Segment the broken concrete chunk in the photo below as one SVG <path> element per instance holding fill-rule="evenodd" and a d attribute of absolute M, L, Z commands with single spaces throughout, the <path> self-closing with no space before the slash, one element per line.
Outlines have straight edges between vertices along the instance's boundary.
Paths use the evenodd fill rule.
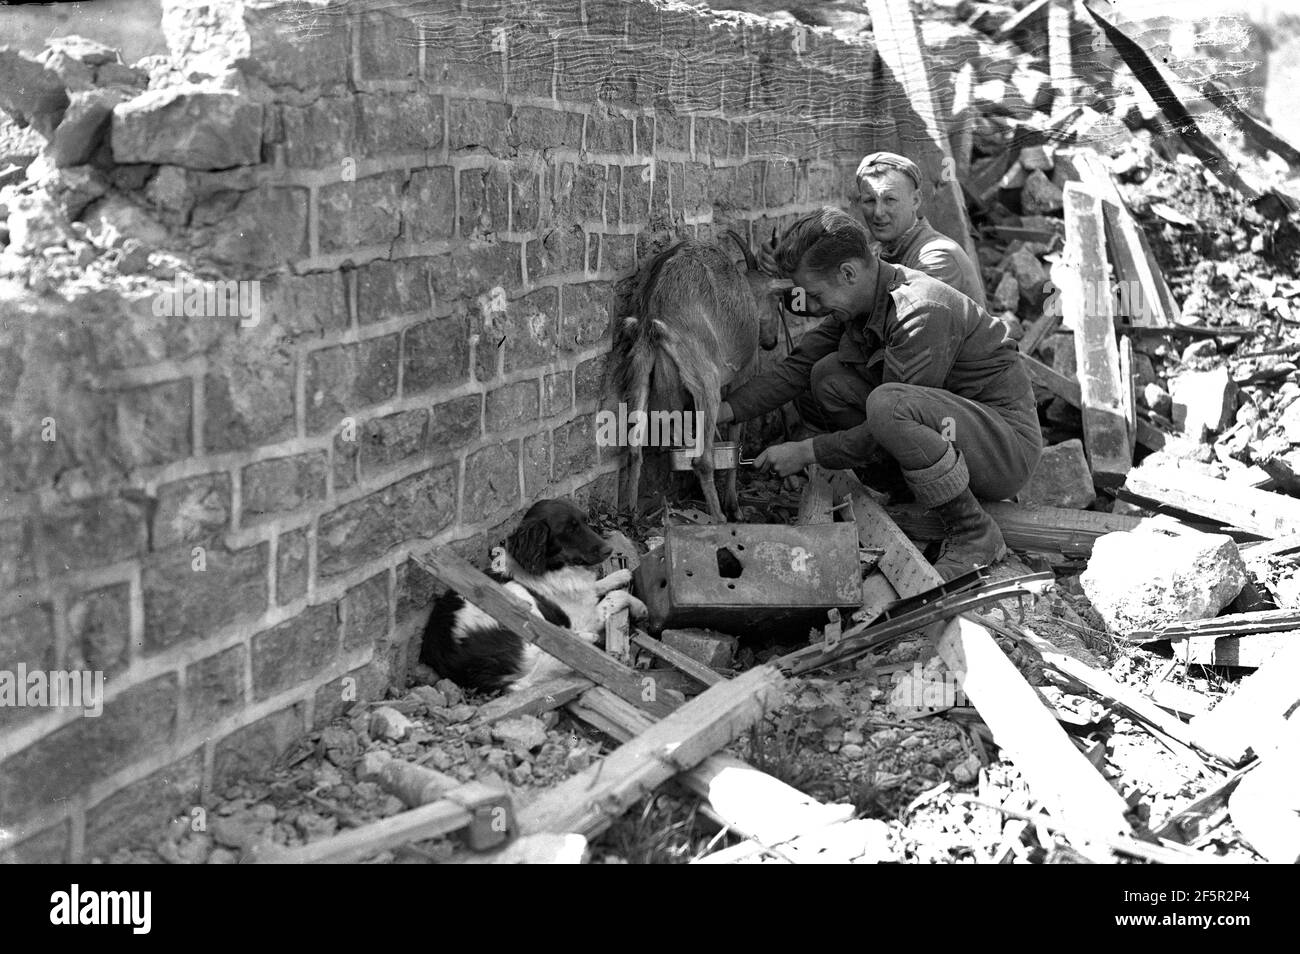
<path fill-rule="evenodd" d="M 1026 214 L 1032 215 L 1063 210 L 1063 191 L 1055 185 L 1041 169 L 1036 169 L 1028 174 L 1021 192 L 1021 205 Z"/>
<path fill-rule="evenodd" d="M 1205 432 L 1217 433 L 1233 422 L 1236 410 L 1237 388 L 1225 366 L 1210 371 L 1182 373 L 1171 380 L 1172 418 L 1178 428 L 1194 440 L 1202 440 Z"/>
<path fill-rule="evenodd" d="M 69 101 L 64 83 L 54 71 L 48 69 L 34 57 L 9 47 L 1 47 L 0 52 L 0 107 L 12 115 L 21 124 L 30 125 L 48 139 L 61 120 Z"/>
<path fill-rule="evenodd" d="M 1046 292 L 1045 286 L 1049 276 L 1047 271 L 1037 257 L 1028 249 L 1021 247 L 1004 259 L 1004 269 L 1012 275 L 1018 283 L 1020 298 L 1027 304 L 1036 308 L 1042 301 Z"/>
<path fill-rule="evenodd" d="M 1092 478 L 1081 440 L 1073 439 L 1044 449 L 1038 464 L 1027 485 L 1019 492 L 1020 502 L 1034 505 L 1084 509 L 1097 500 Z"/>
<path fill-rule="evenodd" d="M 405 737 L 414 726 L 410 719 L 395 709 L 384 706 L 375 709 L 371 716 L 369 731 L 372 737 L 386 739 L 392 741 L 399 741 Z"/>
<path fill-rule="evenodd" d="M 664 629 L 659 639 L 667 645 L 683 653 L 712 668 L 731 668 L 738 643 L 736 637 L 701 628 Z"/>
<path fill-rule="evenodd" d="M 1020 285 L 1014 274 L 1007 272 L 1002 274 L 994 291 L 989 306 L 996 311 L 1010 311 L 1014 312 L 1019 305 L 1020 297 Z"/>
<path fill-rule="evenodd" d="M 1087 570 L 1079 576 L 1083 591 L 1111 630 L 1122 633 L 1138 629 L 1153 629 L 1169 623 L 1213 617 L 1238 595 L 1247 579 L 1245 566 L 1233 538 L 1222 534 L 1209 534 L 1185 528 L 1174 534 L 1145 522 L 1131 531 L 1110 533 L 1096 539 Z"/>
<path fill-rule="evenodd" d="M 1054 166 L 1051 158 L 1043 146 L 1030 146 L 1021 149 L 1019 156 L 1019 164 L 1028 171 L 1050 171 Z"/>
<path fill-rule="evenodd" d="M 152 90 L 117 106 L 112 113 L 111 142 L 114 159 L 119 163 L 173 164 L 193 169 L 213 170 L 258 164 L 261 160 L 262 106 L 232 90 L 203 88 L 191 85 Z"/>
<path fill-rule="evenodd" d="M 530 715 L 525 715 L 498 721 L 491 726 L 492 738 L 510 748 L 525 751 L 531 751 L 538 748 L 546 742 L 546 729 L 540 719 Z"/>
<path fill-rule="evenodd" d="M 1170 395 L 1165 389 L 1154 383 L 1148 383 L 1141 390 L 1142 398 L 1146 407 L 1160 415 L 1170 418 L 1172 411 L 1172 399 Z"/>

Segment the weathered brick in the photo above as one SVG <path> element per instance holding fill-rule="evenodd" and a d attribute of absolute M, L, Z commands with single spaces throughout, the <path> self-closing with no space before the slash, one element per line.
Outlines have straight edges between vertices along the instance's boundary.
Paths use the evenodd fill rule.
<path fill-rule="evenodd" d="M 382 698 L 390 683 L 390 669 L 384 659 L 377 659 L 371 663 L 351 671 L 345 676 L 322 685 L 315 694 L 313 723 L 315 728 L 321 728 L 334 720 L 355 704 Z"/>
<path fill-rule="evenodd" d="M 562 293 L 562 319 L 559 338 L 562 350 L 580 350 L 598 343 L 610 335 L 610 313 L 611 291 L 608 282 L 594 282 L 584 284 L 564 286 Z"/>
<path fill-rule="evenodd" d="M 511 289 L 520 283 L 520 243 L 495 240 L 489 241 L 471 239 L 456 244 L 450 251 L 433 257 L 431 270 L 435 296 L 444 301 L 475 298 L 497 285 Z"/>
<path fill-rule="evenodd" d="M 597 458 L 594 427 L 594 414 L 588 414 L 556 427 L 553 432 L 554 462 L 554 473 L 561 478 L 585 471 L 594 466 Z"/>
<path fill-rule="evenodd" d="M 635 241 L 635 236 L 629 235 L 604 234 L 601 236 L 602 258 L 601 269 L 606 272 L 612 272 L 619 275 L 628 274 L 636 268 Z"/>
<path fill-rule="evenodd" d="M 397 567 L 396 608 L 396 621 L 399 626 L 416 614 L 427 617 L 430 607 L 436 596 L 444 587 L 440 587 L 436 579 L 413 561 L 408 559 Z M 480 559 L 477 563 L 471 558 L 467 558 L 481 568 L 486 564 Z"/>
<path fill-rule="evenodd" d="M 360 453 L 362 477 L 369 477 L 424 452 L 427 448 L 428 412 L 422 408 L 389 415 L 366 422 L 361 429 L 358 443 Z"/>
<path fill-rule="evenodd" d="M 485 425 L 488 433 L 511 428 L 523 423 L 536 420 L 539 412 L 538 382 L 533 379 L 497 388 L 486 394 Z"/>
<path fill-rule="evenodd" d="M 323 253 L 350 252 L 361 246 L 392 243 L 398 236 L 401 223 L 401 209 L 404 174 L 398 171 L 368 177 L 352 182 L 343 182 L 322 187 L 318 194 L 320 248 Z"/>
<path fill-rule="evenodd" d="M 240 644 L 189 665 L 186 669 L 184 712 L 184 728 L 186 733 L 192 733 L 212 725 L 241 710 L 245 703 L 246 646 Z"/>
<path fill-rule="evenodd" d="M 478 100 L 452 99 L 450 103 L 448 128 L 450 149 L 455 152 L 483 149 L 494 155 L 505 157 L 509 155 L 507 128 L 509 113 L 508 107 L 504 104 Z"/>
<path fill-rule="evenodd" d="M 455 205 L 454 172 L 450 167 L 437 167 L 413 170 L 402 199 L 402 217 L 404 232 L 409 241 L 420 243 L 449 238 L 452 234 L 455 222 Z"/>
<path fill-rule="evenodd" d="M 53 626 L 51 605 L 44 603 L 33 603 L 0 618 L 0 664 L 8 671 L 21 662 L 29 668 L 47 670 L 55 667 Z"/>
<path fill-rule="evenodd" d="M 101 716 L 94 718 L 78 718 L 0 763 L 0 805 L 4 806 L 5 822 L 16 821 L 36 811 L 83 794 L 91 784 L 162 748 L 170 741 L 176 721 L 178 690 L 176 674 L 168 673 L 126 690 L 105 704 Z"/>
<path fill-rule="evenodd" d="M 406 329 L 403 333 L 402 351 L 403 371 L 403 394 L 410 395 L 421 393 L 435 387 L 450 387 L 469 381 L 469 355 L 468 334 L 464 315 L 435 319 Z"/>
<path fill-rule="evenodd" d="M 465 18 L 458 9 L 446 17 L 431 16 L 421 9 L 426 65 L 426 80 L 435 85 L 500 93 L 504 90 L 504 70 L 497 35 L 483 26 L 484 20 Z M 476 17 L 487 17 L 488 13 L 480 8 L 476 10 Z M 508 32 L 505 37 L 508 47 L 514 47 Z"/>
<path fill-rule="evenodd" d="M 556 64 L 556 47 L 560 40 L 544 33 L 540 34 L 533 32 L 520 33 L 512 31 L 508 52 L 509 62 L 508 89 L 512 93 L 521 93 L 550 98 L 553 94 L 553 81 Z"/>
<path fill-rule="evenodd" d="M 262 322 L 274 325 L 291 342 L 308 335 L 318 336 L 325 332 L 342 330 L 348 323 L 348 304 L 341 274 L 336 272 L 323 272 L 299 276 L 282 273 L 261 282 Z"/>
<path fill-rule="evenodd" d="M 436 455 L 471 442 L 479 437 L 482 403 L 480 395 L 469 395 L 439 404 L 430 409 L 430 425 L 426 447 Z"/>
<path fill-rule="evenodd" d="M 459 228 L 461 237 L 480 236 L 508 229 L 508 203 L 509 181 L 506 169 L 500 165 L 488 168 L 466 169 L 460 175 L 459 208 Z"/>
<path fill-rule="evenodd" d="M 600 398 L 603 392 L 607 355 L 598 355 L 579 364 L 575 372 L 575 389 L 576 399 L 578 403 Z"/>
<path fill-rule="evenodd" d="M 68 645 L 65 663 L 66 668 L 100 670 L 110 674 L 121 671 L 127 663 L 126 656 L 130 633 L 130 589 L 128 584 L 122 583 L 81 594 L 71 601 L 67 611 L 67 625 Z"/>
<path fill-rule="evenodd" d="M 527 266 L 530 280 L 534 281 L 548 276 L 583 270 L 586 258 L 586 236 L 580 225 L 548 230 L 540 240 L 535 240 L 527 242 Z"/>
<path fill-rule="evenodd" d="M 646 223 L 650 213 L 651 183 L 651 168 L 647 165 L 623 166 L 622 177 L 622 198 L 618 223 L 622 225 Z"/>
<path fill-rule="evenodd" d="M 592 102 L 596 97 L 612 65 L 613 55 L 607 40 L 592 40 L 580 38 L 566 38 L 558 50 L 559 68 L 557 88 L 557 96 L 561 101 L 577 103 Z"/>
<path fill-rule="evenodd" d="M 309 433 L 318 433 L 336 426 L 345 417 L 363 408 L 392 398 L 396 393 L 399 335 L 393 334 L 379 338 L 313 352 L 308 357 L 305 390 L 307 405 L 306 422 Z"/>
<path fill-rule="evenodd" d="M 322 516 L 319 521 L 317 539 L 317 572 L 320 579 L 325 580 L 385 554 L 392 546 L 432 537 L 456 518 L 457 474 L 455 465 L 447 465 L 413 475 Z"/>
<path fill-rule="evenodd" d="M 505 323 L 499 333 L 506 336 L 503 344 L 505 372 L 509 372 L 550 362 L 556 354 L 556 343 L 558 304 L 558 290 L 552 287 L 546 287 L 509 302 L 506 310 Z M 480 346 L 480 363 L 483 359 L 484 349 Z"/>
<path fill-rule="evenodd" d="M 733 133 L 731 124 L 722 119 L 697 117 L 695 127 L 695 143 L 697 154 L 702 153 L 715 160 L 720 160 L 728 158 Z M 743 155 L 743 140 L 740 147 Z"/>
<path fill-rule="evenodd" d="M 684 212 L 689 215 L 706 211 L 712 206 L 712 196 L 709 169 L 704 163 L 686 162 L 684 188 L 680 196 L 675 198 Z"/>
<path fill-rule="evenodd" d="M 236 362 L 222 368 L 221 374 L 211 373 L 205 377 L 205 406 L 204 443 L 206 451 L 217 452 L 251 448 L 290 436 L 295 426 L 293 399 L 293 373 L 291 360 L 273 354 L 266 362 Z"/>
<path fill-rule="evenodd" d="M 691 122 L 689 116 L 660 114 L 656 117 L 655 122 L 656 150 L 689 151 L 691 136 Z"/>
<path fill-rule="evenodd" d="M 232 782 L 252 774 L 262 772 L 302 737 L 305 722 L 303 705 L 299 703 L 264 717 L 217 742 L 213 759 L 213 788 L 219 791 Z"/>
<path fill-rule="evenodd" d="M 557 212 L 579 220 L 601 220 L 604 215 L 604 203 L 607 190 L 607 166 L 582 163 L 577 165 L 570 182 L 566 172 L 571 164 L 564 163 L 557 181 L 557 191 L 555 197 Z"/>
<path fill-rule="evenodd" d="M 468 521 L 476 522 L 494 517 L 519 506 L 520 498 L 519 464 L 517 450 L 518 442 L 489 446 L 469 456 L 465 465 L 464 510 Z"/>
<path fill-rule="evenodd" d="M 764 202 L 768 207 L 784 205 L 795 201 L 795 178 L 796 164 L 792 162 L 774 162 L 766 163 L 766 174 L 764 182 Z"/>
<path fill-rule="evenodd" d="M 602 117 L 592 114 L 587 124 L 587 134 L 586 150 L 590 152 L 613 153 L 626 153 L 631 151 L 633 146 L 633 132 L 631 120 L 615 117 Z"/>
<path fill-rule="evenodd" d="M 309 547 L 308 532 L 306 527 L 279 534 L 277 545 L 276 602 L 281 605 L 291 602 L 305 595 L 308 587 L 308 571 Z"/>
<path fill-rule="evenodd" d="M 361 150 L 357 157 L 374 157 L 439 149 L 443 138 L 443 97 L 425 92 L 396 95 L 373 95 L 361 94 L 356 97 L 359 108 L 358 126 Z"/>
<path fill-rule="evenodd" d="M 315 168 L 331 165 L 341 168 L 342 160 L 349 157 L 355 160 L 361 156 L 359 149 L 357 97 L 323 98 L 305 107 L 280 106 L 285 162 L 292 167 Z"/>
<path fill-rule="evenodd" d="M 572 406 L 572 374 L 568 370 L 546 375 L 542 383 L 541 417 L 547 417 L 568 411 Z"/>
<path fill-rule="evenodd" d="M 522 464 L 524 484 L 524 495 L 526 500 L 535 500 L 549 483 L 551 474 L 550 463 L 551 436 L 548 431 L 524 437 L 522 444 Z"/>
<path fill-rule="evenodd" d="M 151 547 L 158 551 L 174 545 L 209 539 L 228 528 L 231 490 L 229 474 L 215 473 L 171 482 L 160 487 L 157 496 L 157 504 L 152 517 Z"/>
<path fill-rule="evenodd" d="M 538 151 L 558 147 L 576 149 L 580 148 L 583 125 L 583 115 L 578 113 L 532 107 L 521 106 L 516 108 L 511 118 L 509 136 L 511 145 L 523 151 Z"/>
<path fill-rule="evenodd" d="M 191 454 L 191 407 L 192 385 L 189 379 L 123 391 L 117 405 L 118 429 L 118 449 L 124 464 L 129 467 L 147 466 L 178 461 Z"/>
<path fill-rule="evenodd" d="M 585 268 L 590 272 L 598 271 L 600 258 L 600 235 L 595 233 L 589 233 L 587 236 L 587 251 Z"/>
<path fill-rule="evenodd" d="M 265 518 L 294 510 L 313 501 L 321 500 L 325 497 L 327 456 L 323 451 L 289 457 L 268 459 L 252 464 L 242 469 L 242 498 L 243 506 L 241 520 L 244 525 L 252 525 Z"/>
<path fill-rule="evenodd" d="M 344 598 L 345 610 L 343 632 L 343 649 L 348 652 L 381 642 L 388 635 L 388 572 L 384 571 L 348 590 Z"/>
<path fill-rule="evenodd" d="M 183 640 L 200 638 L 208 634 L 214 625 L 221 626 L 243 619 L 253 619 L 262 614 L 267 607 L 267 544 L 259 544 L 236 552 L 217 547 L 205 547 L 198 553 L 184 546 L 152 555 L 145 564 L 142 580 L 144 604 L 144 650 L 148 655 L 163 650 Z"/>
<path fill-rule="evenodd" d="M 516 232 L 533 230 L 537 227 L 540 217 L 542 176 L 525 166 L 513 166 L 510 171 L 511 183 L 511 230 Z"/>
<path fill-rule="evenodd" d="M 197 254 L 223 268 L 243 274 L 266 275 L 307 254 L 308 193 L 306 189 L 263 185 L 242 194 L 232 209 L 222 197 L 212 200 L 207 228 L 193 230 L 191 244 Z M 321 234 L 325 235 L 338 223 L 322 223 Z M 201 204 L 193 213 L 198 219 L 205 210 Z"/>
<path fill-rule="evenodd" d="M 203 768 L 203 752 L 197 751 L 116 792 L 86 812 L 84 854 L 86 858 L 106 861 L 117 849 L 154 843 L 167 829 L 171 819 L 184 814 L 199 803 Z"/>
<path fill-rule="evenodd" d="M 335 493 L 345 490 L 355 484 L 359 478 L 360 443 L 360 424 L 355 421 L 345 421 L 336 434 L 333 443 L 333 476 Z"/>
<path fill-rule="evenodd" d="M 270 6 L 261 8 L 247 6 L 240 8 L 250 40 L 249 67 L 272 85 L 287 85 L 302 89 L 318 86 L 344 85 L 347 81 L 350 43 L 347 20 L 325 11 L 305 18 L 301 13 L 286 17 L 284 7 Z"/>
<path fill-rule="evenodd" d="M 422 260 L 385 261 L 379 259 L 359 270 L 357 280 L 357 311 L 359 323 L 366 324 L 417 313 L 427 313 L 432 306 L 428 263 Z"/>
<path fill-rule="evenodd" d="M 50 509 L 40 517 L 41 537 L 50 572 L 58 573 L 104 566 L 145 552 L 147 541 L 145 509 L 141 503 L 131 500 L 104 497 L 88 499 Z"/>
<path fill-rule="evenodd" d="M 326 668 L 338 656 L 339 636 L 339 620 L 336 606 L 331 603 L 307 608 L 298 616 L 254 636 L 252 642 L 252 697 L 259 702 L 306 681 Z"/>
<path fill-rule="evenodd" d="M 146 91 L 113 109 L 111 136 L 113 159 L 119 164 L 147 163 L 176 165 L 194 169 L 224 169 L 236 166 L 258 164 L 261 160 L 262 105 L 232 90 L 183 85 Z M 186 136 L 175 136 L 174 129 L 186 129 Z"/>
<path fill-rule="evenodd" d="M 420 36 L 414 23 L 403 18 L 378 12 L 368 12 L 361 15 L 360 25 L 359 64 L 360 78 L 366 80 L 415 80 L 417 67 L 417 52 Z"/>

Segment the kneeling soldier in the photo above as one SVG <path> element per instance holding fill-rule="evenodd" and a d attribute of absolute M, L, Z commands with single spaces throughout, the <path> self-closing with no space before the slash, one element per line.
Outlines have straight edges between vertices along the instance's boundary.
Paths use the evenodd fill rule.
<path fill-rule="evenodd" d="M 827 208 L 800 218 L 783 236 L 775 253 L 777 267 L 796 282 L 786 301 L 824 320 L 806 333 L 782 363 L 733 392 L 721 406 L 718 423 L 754 418 L 804 394 L 815 405 L 826 433 L 766 448 L 755 463 L 785 477 L 814 462 L 828 468 L 855 468 L 879 476 L 894 468 L 919 503 L 938 513 L 948 531 L 947 547 L 935 566 L 945 580 L 1002 558 L 1007 551 L 999 529 L 977 501 L 1009 498 L 1026 483 L 1038 462 L 1042 441 L 1030 379 L 1005 328 L 969 298 L 922 272 L 882 262 L 870 248 L 868 232 L 846 212 Z"/>

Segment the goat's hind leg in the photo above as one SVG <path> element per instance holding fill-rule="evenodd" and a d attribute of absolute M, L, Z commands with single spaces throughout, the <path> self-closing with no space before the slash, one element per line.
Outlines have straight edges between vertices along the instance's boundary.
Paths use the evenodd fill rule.
<path fill-rule="evenodd" d="M 714 430 L 716 418 L 716 407 L 710 407 L 697 400 L 697 412 L 700 418 L 699 425 L 703 430 L 703 453 L 693 461 L 692 466 L 699 480 L 706 504 L 714 523 L 725 523 L 726 519 L 719 500 L 714 478 L 715 470 L 713 461 L 714 439 Z"/>
<path fill-rule="evenodd" d="M 731 469 L 726 472 L 723 500 L 723 508 L 730 519 L 739 522 L 740 512 L 737 485 L 740 453 L 737 446 L 736 460 Z M 737 423 L 726 424 L 727 440 L 737 445 L 743 425 Z"/>

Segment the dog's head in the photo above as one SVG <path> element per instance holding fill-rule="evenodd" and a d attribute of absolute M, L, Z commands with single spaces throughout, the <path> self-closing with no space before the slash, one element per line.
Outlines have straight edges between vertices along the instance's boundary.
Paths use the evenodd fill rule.
<path fill-rule="evenodd" d="M 511 557 L 527 572 L 534 575 L 572 565 L 595 565 L 608 558 L 613 550 L 589 525 L 582 511 L 566 500 L 551 499 L 539 501 L 528 510 L 519 526 L 507 539 L 507 549 Z"/>

